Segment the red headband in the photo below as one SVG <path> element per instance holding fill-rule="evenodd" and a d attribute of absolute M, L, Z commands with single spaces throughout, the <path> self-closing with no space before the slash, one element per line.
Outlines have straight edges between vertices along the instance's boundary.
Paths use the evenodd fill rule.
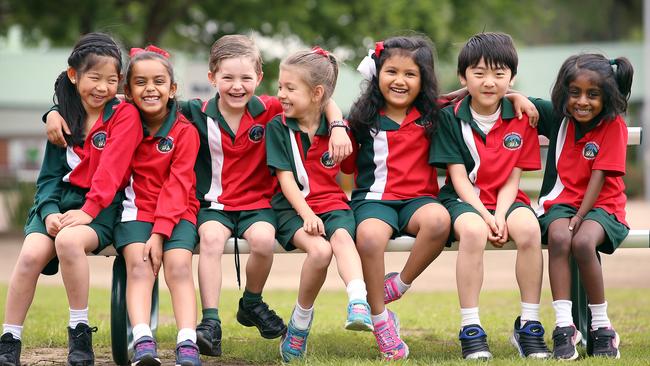
<path fill-rule="evenodd" d="M 316 46 L 312 48 L 312 53 L 315 53 L 323 56 L 327 58 L 329 58 L 329 52 L 325 50 L 318 46 Z"/>
<path fill-rule="evenodd" d="M 170 54 L 166 51 L 153 45 L 149 45 L 143 49 L 141 48 L 131 48 L 129 55 L 130 58 L 132 58 L 138 54 L 144 52 L 151 52 L 156 53 L 162 56 L 166 59 L 170 58 Z"/>

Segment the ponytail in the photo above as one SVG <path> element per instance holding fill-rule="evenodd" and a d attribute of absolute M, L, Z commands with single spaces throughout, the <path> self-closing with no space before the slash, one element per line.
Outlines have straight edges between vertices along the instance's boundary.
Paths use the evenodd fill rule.
<path fill-rule="evenodd" d="M 624 96 L 626 103 L 626 108 L 631 93 L 631 89 L 633 78 L 633 68 L 630 62 L 627 58 L 623 57 L 619 57 L 612 61 L 616 66 L 615 75 L 615 79 L 619 89 L 620 93 Z"/>
<path fill-rule="evenodd" d="M 83 106 L 78 92 L 75 86 L 70 80 L 66 71 L 63 71 L 56 80 L 54 85 L 55 93 L 53 100 L 54 104 L 58 104 L 59 108 L 59 112 L 63 118 L 68 123 L 72 135 L 64 135 L 66 143 L 70 145 L 80 145 L 83 141 L 83 123 L 86 117 L 86 112 Z"/>

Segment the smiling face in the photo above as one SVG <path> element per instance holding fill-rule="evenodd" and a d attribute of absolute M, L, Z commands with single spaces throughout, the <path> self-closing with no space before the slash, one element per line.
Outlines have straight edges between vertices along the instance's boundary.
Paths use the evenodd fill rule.
<path fill-rule="evenodd" d="M 468 67 L 465 71 L 465 75 L 459 77 L 462 85 L 466 87 L 468 92 L 472 97 L 471 106 L 476 112 L 482 115 L 490 115 L 496 112 L 499 106 L 501 101 L 514 81 L 510 68 L 504 67 L 494 67 L 486 65 L 485 61 L 482 58 L 477 65 Z"/>
<path fill-rule="evenodd" d="M 133 64 L 125 91 L 127 95 L 140 110 L 145 121 L 161 123 L 167 114 L 167 106 L 169 99 L 176 93 L 176 84 L 172 84 L 171 78 L 167 69 L 161 61 L 156 59 L 144 59 L 138 61 Z"/>
<path fill-rule="evenodd" d="M 568 90 L 567 112 L 579 123 L 588 123 L 598 116 L 603 111 L 603 92 L 597 82 L 599 77 L 596 72 L 588 70 L 582 70 L 577 75 L 575 79 L 569 83 Z"/>
<path fill-rule="evenodd" d="M 322 95 L 322 86 L 317 92 L 313 89 L 305 82 L 300 70 L 295 67 L 289 66 L 284 66 L 280 68 L 278 83 L 278 89 L 277 96 L 282 106 L 285 115 L 292 118 L 301 119 L 319 109 L 319 102 Z"/>
<path fill-rule="evenodd" d="M 75 84 L 81 99 L 81 101 L 87 113 L 100 112 L 107 102 L 114 98 L 117 92 L 120 76 L 116 63 L 114 58 L 107 56 L 94 56 L 98 58 L 94 65 L 82 73 L 77 73 L 75 69 L 71 68 L 68 69 L 68 78 Z"/>
<path fill-rule="evenodd" d="M 253 96 L 256 88 L 260 83 L 262 79 L 262 74 L 258 75 L 256 71 L 255 62 L 249 57 L 237 57 L 224 59 L 220 61 L 215 72 L 209 72 L 208 77 L 211 83 L 217 88 L 219 95 L 219 108 L 223 110 L 238 111 L 243 111 L 247 103 Z"/>
<path fill-rule="evenodd" d="M 421 88 L 421 82 L 420 69 L 411 57 L 404 55 L 396 54 L 386 59 L 381 67 L 378 78 L 379 82 L 379 88 L 385 100 L 386 104 L 387 112 L 394 111 L 405 112 L 412 104 L 420 92 Z"/>

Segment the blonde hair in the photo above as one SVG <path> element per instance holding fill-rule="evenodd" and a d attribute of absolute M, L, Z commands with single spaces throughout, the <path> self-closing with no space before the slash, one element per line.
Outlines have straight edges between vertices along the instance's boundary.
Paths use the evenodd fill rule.
<path fill-rule="evenodd" d="M 337 60 L 332 54 L 318 48 L 319 51 L 315 50 L 306 50 L 296 52 L 289 56 L 281 62 L 280 67 L 295 67 L 299 69 L 306 84 L 313 88 L 319 85 L 323 86 L 324 92 L 321 102 L 322 107 L 326 101 L 330 99 L 334 91 L 336 85 L 338 74 L 338 64 Z"/>
<path fill-rule="evenodd" d="M 210 50 L 209 63 L 209 69 L 212 73 L 217 72 L 220 62 L 226 59 L 244 57 L 248 57 L 254 62 L 255 71 L 258 75 L 262 75 L 262 61 L 261 54 L 254 41 L 250 37 L 243 35 L 225 35 L 215 41 Z"/>

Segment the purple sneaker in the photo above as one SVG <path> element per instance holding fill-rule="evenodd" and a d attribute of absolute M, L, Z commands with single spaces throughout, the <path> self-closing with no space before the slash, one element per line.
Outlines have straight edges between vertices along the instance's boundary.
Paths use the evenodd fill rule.
<path fill-rule="evenodd" d="M 134 348 L 134 355 L 130 366 L 157 366 L 161 365 L 161 361 L 157 354 L 156 344 L 155 340 L 151 337 L 147 336 L 143 336 L 135 343 Z"/>
<path fill-rule="evenodd" d="M 198 347 L 195 343 L 190 340 L 186 340 L 182 342 L 177 344 L 176 349 L 176 366 L 200 366 L 201 364 Z"/>
<path fill-rule="evenodd" d="M 385 361 L 404 359 L 408 358 L 409 350 L 408 345 L 399 337 L 399 321 L 396 315 L 388 309 L 389 317 L 387 321 L 381 321 L 374 324 L 374 334 L 381 353 Z"/>

